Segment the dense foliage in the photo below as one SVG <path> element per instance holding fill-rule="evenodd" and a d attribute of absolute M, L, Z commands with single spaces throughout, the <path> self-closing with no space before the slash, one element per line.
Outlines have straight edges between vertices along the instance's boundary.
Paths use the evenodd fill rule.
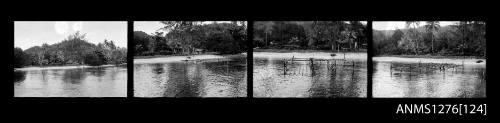
<path fill-rule="evenodd" d="M 67 64 L 75 65 L 79 65 L 83 64 L 92 65 L 115 64 L 119 64 L 126 63 L 127 55 L 127 49 L 115 46 L 114 42 L 106 40 L 104 42 L 97 45 L 88 42 L 85 38 L 85 34 L 81 34 L 78 32 L 69 36 L 64 40 L 58 43 L 50 45 L 44 44 L 41 46 L 35 46 L 27 49 L 23 51 L 19 48 L 15 48 L 14 53 L 14 59 L 15 67 L 21 67 L 27 65 L 69 65 Z"/>
<path fill-rule="evenodd" d="M 18 47 L 14 48 L 14 67 L 21 67 L 29 63 L 29 57 L 26 53 L 25 54 L 21 48 L 16 48 Z"/>
<path fill-rule="evenodd" d="M 461 56 L 485 56 L 486 52 L 485 22 L 477 21 L 463 21 L 453 25 L 440 27 L 439 22 L 433 21 L 427 21 L 422 27 L 420 22 L 411 21 L 406 23 L 408 28 L 395 30 L 373 30 L 373 46 L 375 55 L 428 55 Z"/>
<path fill-rule="evenodd" d="M 216 52 L 222 54 L 234 54 L 246 51 L 246 26 L 245 22 L 234 21 L 231 23 L 218 23 L 202 24 L 202 22 L 196 21 L 165 21 L 160 22 L 166 26 L 160 30 L 166 30 L 167 33 L 157 32 L 150 34 L 140 31 L 134 31 L 134 41 L 135 55 L 139 56 L 160 55 L 164 55 L 179 54 L 183 55 L 188 54 L 194 54 L 202 52 Z"/>
<path fill-rule="evenodd" d="M 291 49 L 311 49 L 315 50 L 319 49 L 324 50 L 339 50 L 344 49 L 351 50 L 366 49 L 367 38 L 366 35 L 366 26 L 359 21 L 261 21 L 259 22 L 255 22 L 254 29 L 254 47 L 265 48 L 276 48 L 280 49 L 284 48 Z"/>

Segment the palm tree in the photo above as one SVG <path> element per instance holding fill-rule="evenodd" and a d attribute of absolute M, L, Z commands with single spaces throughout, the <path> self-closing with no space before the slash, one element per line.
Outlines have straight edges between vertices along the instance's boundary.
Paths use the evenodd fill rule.
<path fill-rule="evenodd" d="M 465 54 L 464 51 L 467 47 L 466 42 L 466 38 L 468 34 L 466 33 L 468 33 L 467 29 L 468 27 L 469 21 L 460 21 L 457 26 L 458 31 L 459 30 L 461 37 L 462 43 L 459 48 L 462 52 L 461 54 L 463 55 Z"/>
<path fill-rule="evenodd" d="M 419 21 L 406 21 L 406 27 L 409 28 L 410 36 L 412 38 L 411 40 L 415 45 L 416 43 L 416 48 L 414 50 L 417 55 L 418 55 L 419 43 L 418 45 L 417 31 L 416 29 L 420 23 Z"/>
<path fill-rule="evenodd" d="M 431 53 L 434 53 L 434 34 L 439 27 L 440 29 L 439 21 L 427 21 L 425 26 L 426 30 L 432 33 L 431 38 Z"/>

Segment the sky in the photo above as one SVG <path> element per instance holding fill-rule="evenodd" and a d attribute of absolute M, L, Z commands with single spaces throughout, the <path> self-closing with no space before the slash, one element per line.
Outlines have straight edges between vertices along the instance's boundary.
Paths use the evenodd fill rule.
<path fill-rule="evenodd" d="M 406 27 L 406 22 L 404 21 L 373 21 L 372 25 L 374 30 L 388 30 L 405 29 Z M 458 22 L 459 21 L 439 21 L 441 27 L 449 25 L 452 25 Z M 426 24 L 425 21 L 421 21 L 419 25 L 420 26 L 424 26 Z"/>
<path fill-rule="evenodd" d="M 148 34 L 153 34 L 157 31 L 166 33 L 165 32 L 167 31 L 163 30 L 159 30 L 159 29 L 164 27 L 164 24 L 160 23 L 160 21 L 134 21 L 134 31 L 142 31 Z M 215 21 L 218 23 L 230 23 L 230 21 Z M 201 24 L 210 24 L 214 21 L 206 21 Z"/>
<path fill-rule="evenodd" d="M 366 25 L 367 25 L 367 21 L 360 21 L 361 24 Z"/>
<path fill-rule="evenodd" d="M 164 24 L 163 24 L 158 21 L 135 21 L 133 22 L 134 24 L 134 31 L 142 31 L 148 34 L 152 34 L 157 31 L 164 32 L 166 31 L 158 30 L 159 29 L 164 27 Z"/>
<path fill-rule="evenodd" d="M 95 44 L 102 43 L 105 39 L 112 40 L 118 47 L 127 47 L 127 21 L 14 21 L 14 46 L 19 47 L 24 50 L 34 46 L 40 46 L 45 43 L 50 45 L 61 42 L 65 39 L 70 35 L 75 33 L 76 31 L 80 31 L 82 33 L 86 33 L 86 38 L 88 42 Z"/>

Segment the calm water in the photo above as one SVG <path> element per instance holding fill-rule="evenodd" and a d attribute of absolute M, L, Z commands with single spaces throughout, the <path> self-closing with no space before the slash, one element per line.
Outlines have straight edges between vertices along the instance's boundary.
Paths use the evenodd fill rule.
<path fill-rule="evenodd" d="M 284 62 L 283 58 L 262 57 L 264 58 L 254 58 L 254 67 L 253 78 L 254 82 L 253 87 L 254 93 L 254 97 L 366 97 L 367 89 L 367 64 L 366 60 L 354 60 L 354 67 L 352 66 L 353 61 L 349 60 L 345 61 L 335 61 L 335 67 L 333 61 L 316 61 L 311 66 L 309 61 L 294 61 L 292 65 L 290 61 L 284 72 L 285 68 L 283 64 Z"/>
<path fill-rule="evenodd" d="M 63 69 L 38 69 L 40 70 L 33 69 L 14 72 L 14 96 L 17 97 L 127 97 L 127 71 L 126 67 L 104 67 L 102 68 L 85 68 Z"/>
<path fill-rule="evenodd" d="M 485 91 L 486 87 L 485 73 L 486 71 L 485 65 L 473 65 L 467 64 L 463 66 L 442 64 L 422 63 L 423 64 L 415 63 L 381 62 L 374 61 L 373 88 L 373 97 L 408 97 L 412 98 L 417 97 L 417 98 L 422 97 L 422 98 L 431 97 L 441 98 L 445 97 L 456 98 L 477 98 L 486 97 Z M 435 66 L 442 66 L 446 67 L 441 68 Z M 411 71 L 409 68 L 410 64 L 412 67 Z"/>
<path fill-rule="evenodd" d="M 154 63 L 134 64 L 134 96 L 137 97 L 246 97 L 247 91 L 247 79 L 246 56 L 240 56 L 242 57 L 205 60 L 194 62 L 196 61 L 172 61 L 161 63 Z"/>

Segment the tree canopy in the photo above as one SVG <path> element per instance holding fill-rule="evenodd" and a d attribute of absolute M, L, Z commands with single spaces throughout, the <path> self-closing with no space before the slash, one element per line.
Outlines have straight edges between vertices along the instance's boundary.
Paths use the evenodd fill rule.
<path fill-rule="evenodd" d="M 433 21 L 429 21 L 422 24 L 415 22 L 407 22 L 408 28 L 399 30 L 373 30 L 373 46 L 375 55 L 382 55 L 386 54 L 391 55 L 401 55 L 405 54 L 410 55 L 424 55 L 428 54 L 433 55 L 458 56 L 477 56 L 484 57 L 486 53 L 485 21 L 462 21 L 454 25 L 444 26 L 440 26 L 439 22 Z M 422 25 L 424 26 L 417 26 Z"/>
<path fill-rule="evenodd" d="M 203 51 L 216 52 L 222 54 L 232 54 L 244 52 L 246 51 L 246 22 L 239 21 L 234 21 L 230 23 L 216 23 L 202 24 L 202 21 L 162 21 L 161 23 L 165 25 L 163 28 L 157 29 L 168 31 L 165 33 L 157 32 L 150 34 L 140 31 L 134 31 L 134 41 L 135 55 L 139 56 L 158 55 L 164 55 L 179 54 L 184 55 L 197 53 L 197 51 Z"/>
<path fill-rule="evenodd" d="M 346 48 L 351 50 L 366 49 L 360 46 L 367 43 L 366 30 L 366 26 L 359 21 L 261 21 L 255 22 L 254 29 L 254 41 L 253 43 L 255 47 L 266 48 L 286 48 L 286 46 L 292 46 L 301 49 L 338 50 L 342 48 Z"/>
<path fill-rule="evenodd" d="M 91 65 L 114 64 L 119 64 L 126 63 L 127 49 L 115 46 L 113 41 L 104 40 L 104 42 L 97 45 L 88 42 L 86 38 L 85 39 L 85 34 L 81 34 L 80 31 L 70 35 L 67 38 L 60 42 L 52 45 L 44 44 L 41 46 L 34 46 L 23 51 L 21 49 L 15 48 L 15 58 L 16 59 L 17 54 L 23 54 L 17 56 L 27 58 L 22 60 L 14 60 L 16 64 L 15 67 L 21 67 L 27 65 L 65 65 L 70 64 L 77 65 L 84 64 Z"/>

